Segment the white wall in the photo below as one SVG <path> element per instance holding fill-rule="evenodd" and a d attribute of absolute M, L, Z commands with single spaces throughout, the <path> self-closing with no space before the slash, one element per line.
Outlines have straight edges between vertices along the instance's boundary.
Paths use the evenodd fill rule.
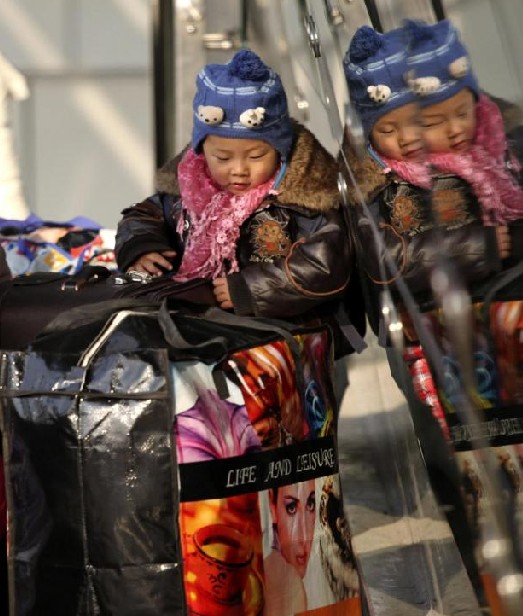
<path fill-rule="evenodd" d="M 91 217 L 105 226 L 114 227 L 122 208 L 148 194 L 153 186 L 152 106 L 150 80 L 150 28 L 148 0 L 0 0 L 0 48 L 6 57 L 26 75 L 31 92 L 29 100 L 16 106 L 14 117 L 16 140 L 26 198 L 30 210 L 46 219 L 63 220 L 79 214 Z"/>
<path fill-rule="evenodd" d="M 477 75 L 481 87 L 490 93 L 523 106 L 523 38 L 520 33 L 523 22 L 523 2 L 519 0 L 445 0 L 444 5 L 448 16 L 459 29 L 472 58 L 474 71 Z"/>

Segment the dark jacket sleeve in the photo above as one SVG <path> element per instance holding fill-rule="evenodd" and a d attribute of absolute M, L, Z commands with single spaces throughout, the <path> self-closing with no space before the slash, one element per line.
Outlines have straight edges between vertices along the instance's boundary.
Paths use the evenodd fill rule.
<path fill-rule="evenodd" d="M 8 266 L 4 249 L 0 246 L 0 282 L 3 282 L 12 278 L 11 272 Z"/>
<path fill-rule="evenodd" d="M 166 215 L 170 216 L 174 226 L 174 218 L 177 205 L 173 196 L 165 193 L 158 193 L 143 201 L 122 211 L 122 218 L 118 224 L 115 243 L 115 249 L 118 266 L 122 271 L 126 271 L 140 256 L 152 252 L 161 252 L 166 250 L 179 249 L 177 240 L 171 226 L 167 224 Z"/>
<path fill-rule="evenodd" d="M 380 194 L 369 207 L 369 213 L 361 205 L 353 206 L 352 225 L 356 252 L 360 265 L 373 282 L 380 284 L 392 283 L 401 275 L 414 295 L 425 295 L 430 292 L 430 274 L 442 254 L 447 256 L 469 284 L 480 281 L 500 270 L 501 265 L 496 242 L 495 228 L 483 226 L 480 221 L 468 223 L 454 229 L 431 228 L 415 233 L 401 233 L 392 226 Z M 376 226 L 380 241 L 375 233 Z"/>
<path fill-rule="evenodd" d="M 229 289 L 237 314 L 252 314 L 259 316 L 287 318 L 302 314 L 315 308 L 322 303 L 342 295 L 350 276 L 352 265 L 352 247 L 339 210 L 330 210 L 312 217 L 298 216 L 298 239 L 292 246 L 288 254 L 271 262 L 253 263 L 243 268 L 240 273 L 228 276 Z"/>

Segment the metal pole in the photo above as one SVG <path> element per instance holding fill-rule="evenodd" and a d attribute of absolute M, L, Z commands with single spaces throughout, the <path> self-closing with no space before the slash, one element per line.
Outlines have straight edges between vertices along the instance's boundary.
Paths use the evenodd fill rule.
<path fill-rule="evenodd" d="M 383 34 L 383 25 L 382 25 L 378 9 L 374 0 L 364 0 L 368 15 L 372 25 L 375 30 Z"/>
<path fill-rule="evenodd" d="M 160 167 L 175 155 L 175 119 L 174 86 L 175 69 L 174 54 L 174 45 L 175 31 L 174 27 L 175 11 L 173 4 L 175 0 L 151 0 L 153 31 L 153 92 L 155 159 L 156 168 Z"/>
<path fill-rule="evenodd" d="M 437 20 L 437 21 L 441 21 L 445 19 L 446 19 L 445 9 L 444 8 L 442 0 L 432 0 L 432 5 L 434 14 Z"/>
<path fill-rule="evenodd" d="M 240 43 L 242 47 L 247 47 L 248 37 L 248 25 L 249 19 L 248 4 L 248 0 L 242 0 L 240 7 L 241 13 L 240 36 Z"/>

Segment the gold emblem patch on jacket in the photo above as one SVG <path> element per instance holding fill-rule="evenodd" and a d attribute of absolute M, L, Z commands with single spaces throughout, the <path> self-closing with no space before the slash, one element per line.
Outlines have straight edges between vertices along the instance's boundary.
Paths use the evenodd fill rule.
<path fill-rule="evenodd" d="M 415 231 L 420 227 L 422 222 L 417 201 L 409 196 L 405 195 L 398 195 L 394 200 L 392 213 L 391 214 L 391 224 L 399 233 L 403 233 Z"/>
<path fill-rule="evenodd" d="M 432 199 L 433 207 L 436 213 L 438 222 L 445 227 L 459 227 L 471 221 L 469 209 L 465 198 L 461 191 L 455 188 L 448 188 L 450 189 L 434 190 L 432 194 Z"/>
<path fill-rule="evenodd" d="M 291 245 L 291 241 L 285 230 L 284 224 L 272 218 L 262 218 L 254 227 L 252 231 L 253 249 L 253 253 L 251 257 L 251 261 L 269 261 L 276 257 L 285 256 L 288 252 Z"/>

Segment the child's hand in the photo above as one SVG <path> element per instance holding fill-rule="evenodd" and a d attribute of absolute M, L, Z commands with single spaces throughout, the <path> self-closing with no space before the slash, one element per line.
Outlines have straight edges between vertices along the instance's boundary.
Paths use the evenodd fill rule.
<path fill-rule="evenodd" d="M 509 230 L 507 226 L 497 226 L 496 229 L 496 233 L 497 243 L 499 254 L 501 259 L 505 259 L 510 255 L 511 249 L 511 242 L 510 237 Z"/>
<path fill-rule="evenodd" d="M 172 250 L 167 250 L 160 253 L 156 252 L 147 253 L 143 255 L 127 269 L 130 270 L 150 274 L 154 276 L 161 276 L 166 270 L 168 271 L 172 270 L 172 265 L 168 259 L 176 256 L 176 251 Z"/>
<path fill-rule="evenodd" d="M 218 278 L 213 280 L 214 294 L 219 304 L 222 309 L 226 309 L 233 308 L 233 304 L 229 292 L 227 278 L 223 277 L 224 278 Z"/>

